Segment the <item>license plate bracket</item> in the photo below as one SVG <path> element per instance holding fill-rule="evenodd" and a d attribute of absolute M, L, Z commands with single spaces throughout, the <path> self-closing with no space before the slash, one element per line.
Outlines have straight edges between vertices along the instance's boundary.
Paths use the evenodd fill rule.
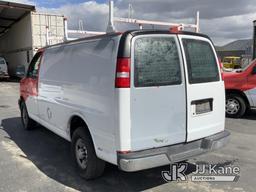
<path fill-rule="evenodd" d="M 194 108 L 193 113 L 194 115 L 198 115 L 211 112 L 212 110 L 213 112 L 213 98 L 207 98 L 209 99 L 204 99 L 200 100 L 192 101 L 191 105 L 195 107 L 192 108 Z"/>

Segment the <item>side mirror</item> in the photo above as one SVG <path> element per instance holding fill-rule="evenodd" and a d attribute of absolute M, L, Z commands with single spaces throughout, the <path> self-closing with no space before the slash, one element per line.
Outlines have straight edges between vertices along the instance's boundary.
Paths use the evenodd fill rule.
<path fill-rule="evenodd" d="M 253 68 L 252 73 L 254 75 L 256 75 L 256 64 Z"/>
<path fill-rule="evenodd" d="M 26 74 L 25 70 L 25 66 L 23 65 L 19 65 L 18 67 L 17 65 L 16 72 L 16 76 L 20 78 L 24 78 Z"/>

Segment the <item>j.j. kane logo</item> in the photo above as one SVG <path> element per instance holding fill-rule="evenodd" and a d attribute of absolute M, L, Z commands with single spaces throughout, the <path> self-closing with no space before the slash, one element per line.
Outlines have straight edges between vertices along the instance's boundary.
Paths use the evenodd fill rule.
<path fill-rule="evenodd" d="M 205 164 L 196 165 L 195 170 L 190 174 L 186 172 L 188 169 L 189 164 L 187 163 L 181 163 L 177 164 L 171 164 L 170 166 L 170 170 L 166 171 L 162 171 L 162 175 L 163 179 L 167 182 L 176 181 L 187 181 L 190 179 L 195 182 L 201 182 L 205 181 L 210 182 L 214 182 L 218 181 L 218 182 L 222 181 L 231 182 L 238 181 L 240 172 L 240 168 L 237 166 L 224 166 Z M 189 175 L 187 174 L 191 175 L 191 178 L 187 176 Z"/>

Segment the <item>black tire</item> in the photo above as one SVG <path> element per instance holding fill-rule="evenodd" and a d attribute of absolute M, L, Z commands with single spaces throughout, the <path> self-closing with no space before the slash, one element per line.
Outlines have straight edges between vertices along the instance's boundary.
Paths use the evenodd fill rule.
<path fill-rule="evenodd" d="M 85 127 L 79 127 L 73 133 L 71 146 L 72 158 L 76 168 L 79 173 L 80 176 L 87 180 L 95 179 L 103 174 L 105 167 L 105 163 L 104 161 L 99 159 L 96 155 L 94 147 L 93 142 L 89 133 Z"/>
<path fill-rule="evenodd" d="M 31 130 L 35 128 L 36 124 L 36 122 L 29 117 L 27 110 L 26 104 L 23 102 L 22 101 L 20 105 L 21 115 L 21 119 L 23 127 L 26 130 Z"/>
<path fill-rule="evenodd" d="M 247 108 L 244 98 L 237 94 L 228 94 L 226 100 L 226 116 L 232 118 L 238 118 L 242 117 L 245 113 Z"/>

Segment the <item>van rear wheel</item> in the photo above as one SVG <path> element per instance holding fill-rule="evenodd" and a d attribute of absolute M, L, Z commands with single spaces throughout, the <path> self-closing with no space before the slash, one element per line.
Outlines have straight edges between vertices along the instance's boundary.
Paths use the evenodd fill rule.
<path fill-rule="evenodd" d="M 21 112 L 21 118 L 22 124 L 25 130 L 31 130 L 36 126 L 36 122 L 29 117 L 29 116 L 25 102 L 21 102 L 20 108 Z"/>
<path fill-rule="evenodd" d="M 85 178 L 87 180 L 94 179 L 102 175 L 104 171 L 105 166 L 105 162 L 104 161 L 99 159 L 96 155 L 93 143 L 90 135 L 86 129 L 85 127 L 78 127 L 74 132 L 72 138 L 71 149 L 73 161 L 81 177 Z"/>
<path fill-rule="evenodd" d="M 246 110 L 246 104 L 244 100 L 240 95 L 236 94 L 228 94 L 226 100 L 226 116 L 228 117 L 235 118 L 239 118 L 243 116 L 245 114 Z"/>

